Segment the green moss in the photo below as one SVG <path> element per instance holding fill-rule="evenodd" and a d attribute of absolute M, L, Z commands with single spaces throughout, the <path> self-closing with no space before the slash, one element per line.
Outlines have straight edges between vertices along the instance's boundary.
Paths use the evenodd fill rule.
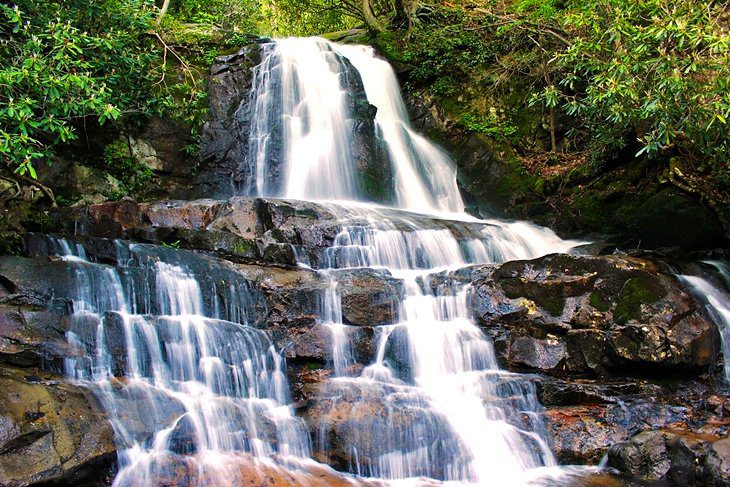
<path fill-rule="evenodd" d="M 656 282 L 644 277 L 628 279 L 624 284 L 619 294 L 616 308 L 614 312 L 614 318 L 617 323 L 623 324 L 630 320 L 641 318 L 641 305 L 654 303 L 666 294 L 662 287 Z"/>
<path fill-rule="evenodd" d="M 346 44 L 361 44 L 366 45 L 372 42 L 371 34 L 365 29 L 351 29 L 349 30 L 339 31 L 322 34 L 322 37 L 331 41 Z"/>
<path fill-rule="evenodd" d="M 500 182 L 496 189 L 497 194 L 501 201 L 508 201 L 516 195 L 526 195 L 533 194 L 537 189 L 541 187 L 540 178 L 530 173 L 523 166 L 515 155 L 514 157 L 505 157 L 505 164 L 509 167 L 510 171 Z"/>
<path fill-rule="evenodd" d="M 256 251 L 256 246 L 254 242 L 247 239 L 239 238 L 234 241 L 232 248 L 232 253 L 239 255 L 253 255 Z"/>
<path fill-rule="evenodd" d="M 288 205 L 281 205 L 278 209 L 282 214 L 288 217 L 296 217 L 312 219 L 318 219 L 319 217 L 318 213 L 314 209 L 306 207 L 301 207 L 301 208 Z"/>
<path fill-rule="evenodd" d="M 562 315 L 564 309 L 565 303 L 565 299 L 561 297 L 556 296 L 546 295 L 547 296 L 542 296 L 538 299 L 535 299 L 535 301 L 538 305 L 544 309 L 552 316 L 557 317 Z"/>
<path fill-rule="evenodd" d="M 602 312 L 607 312 L 610 308 L 610 303 L 605 300 L 601 295 L 596 292 L 592 292 L 590 295 L 589 302 L 592 307 Z"/>
<path fill-rule="evenodd" d="M 2 232 L 0 235 L 0 255 L 13 255 L 17 256 L 22 254 L 22 239 L 21 235 L 14 233 L 8 233 Z M 0 220 L 0 227 L 4 226 L 2 220 Z"/>
<path fill-rule="evenodd" d="M 563 312 L 565 304 L 565 298 L 560 294 L 560 290 L 557 287 L 528 282 L 521 279 L 510 279 L 503 282 L 502 286 L 504 291 L 505 296 L 511 299 L 526 298 L 534 303 L 538 306 L 546 311 L 552 316 L 561 316 Z"/>
<path fill-rule="evenodd" d="M 602 296 L 595 292 L 592 292 L 590 296 L 590 305 L 594 308 L 602 312 L 608 311 L 610 307 L 608 303 L 604 300 Z"/>
<path fill-rule="evenodd" d="M 390 197 L 383 181 L 378 178 L 378 176 L 369 171 L 364 171 L 361 175 L 360 179 L 363 195 L 369 200 L 380 202 L 388 202 Z"/>

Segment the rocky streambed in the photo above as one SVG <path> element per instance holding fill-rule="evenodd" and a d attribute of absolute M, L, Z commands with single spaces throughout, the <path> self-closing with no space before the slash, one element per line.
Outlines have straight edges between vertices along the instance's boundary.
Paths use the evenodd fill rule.
<path fill-rule="evenodd" d="M 469 306 L 474 320 L 493 342 L 502 369 L 523 374 L 536 386 L 552 449 L 561 463 L 597 465 L 602 459 L 624 476 L 622 482 L 663 481 L 675 485 L 728 485 L 730 481 L 730 451 L 727 428 L 730 405 L 722 385 L 720 336 L 704 306 L 694 299 L 664 261 L 625 255 L 590 255 L 579 248 L 572 254 L 554 254 L 534 259 L 472 266 L 433 274 L 426 279 L 434 289 L 469 283 Z M 311 429 L 314 458 L 343 471 L 352 460 L 352 445 L 343 443 L 359 414 L 384 415 L 379 397 L 352 390 L 347 398 L 326 382 L 332 375 L 332 332 L 318 320 L 329 281 L 322 273 L 296 263 L 319 267 L 348 214 L 336 206 L 267 199 L 237 198 L 226 200 L 168 201 L 142 205 L 130 200 L 85 207 L 60 216 L 59 233 L 82 245 L 88 260 L 120 271 L 131 285 L 155 287 L 144 274 L 145 263 L 128 250 L 141 248 L 152 261 L 175 258 L 201 282 L 203 302 L 227 310 L 226 319 L 243 321 L 265 333 L 286 358 L 293 408 Z M 117 446 L 112 428 L 92 391 L 64 377 L 64 363 L 78 353 L 67 338 L 73 322 L 71 314 L 79 277 L 69 261 L 51 256 L 55 240 L 32 233 L 25 238 L 25 256 L 0 256 L 0 396 L 0 484 L 12 486 L 44 484 L 104 485 L 113 480 Z M 403 283 L 382 270 L 361 268 L 337 271 L 342 305 L 342 321 L 353 346 L 353 369 L 363 369 L 374 356 L 378 329 L 394 323 Z M 464 241 L 489 235 L 489 225 L 472 221 L 445 221 L 399 212 L 401 219 L 442 228 Z M 114 352 L 115 388 L 125 389 L 123 331 L 114 328 L 114 316 L 108 316 L 106 339 Z M 353 480 L 343 473 L 312 467 L 299 467 L 325 486 Z M 241 482 L 253 482 L 261 470 L 240 468 Z M 289 485 L 293 481 L 280 472 L 266 485 Z M 362 448 L 377 443 L 380 438 L 361 437 Z M 145 430 L 144 418 L 139 418 L 140 432 Z M 318 449 L 326 436 L 327 450 Z M 408 415 L 399 418 L 407 429 Z M 234 293 L 221 291 L 238 285 Z"/>

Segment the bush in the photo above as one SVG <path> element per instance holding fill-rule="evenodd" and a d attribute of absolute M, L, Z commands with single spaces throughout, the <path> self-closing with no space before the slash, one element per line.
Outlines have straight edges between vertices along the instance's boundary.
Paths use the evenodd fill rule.
<path fill-rule="evenodd" d="M 0 31 L 0 155 L 4 163 L 17 173 L 36 177 L 36 162 L 52 158 L 54 147 L 78 138 L 78 128 L 90 117 L 102 124 L 119 118 L 124 113 L 142 113 L 150 111 L 149 94 L 153 67 L 160 57 L 148 33 L 154 22 L 155 5 L 149 0 L 105 0 L 94 2 L 70 1 L 19 0 L 15 6 L 0 5 L 2 24 Z"/>
<path fill-rule="evenodd" d="M 730 139 L 727 121 L 730 117 L 730 36 L 726 27 L 722 27 L 723 17 L 728 15 L 727 7 L 715 2 L 692 0 L 650 0 L 642 2 L 623 0 L 584 0 L 566 19 L 565 24 L 574 34 L 572 45 L 557 58 L 567 73 L 563 81 L 565 107 L 568 114 L 579 116 L 596 138 L 606 145 L 627 143 L 624 134 L 631 132 L 641 145 L 638 154 L 653 157 L 672 151 L 694 158 L 703 157 L 727 164 L 726 155 L 730 149 Z"/>

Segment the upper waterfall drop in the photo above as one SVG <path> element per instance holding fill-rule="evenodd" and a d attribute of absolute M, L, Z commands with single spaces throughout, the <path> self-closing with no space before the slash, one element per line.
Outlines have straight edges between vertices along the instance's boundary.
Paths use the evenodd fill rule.
<path fill-rule="evenodd" d="M 421 213 L 463 213 L 464 207 L 456 181 L 456 167 L 444 151 L 414 131 L 410 123 L 393 68 L 369 47 L 338 45 L 319 37 L 279 39 L 262 47 L 262 62 L 256 67 L 248 104 L 252 109 L 248 153 L 243 163 L 250 178 L 243 190 L 247 195 L 321 201 L 353 201 L 383 204 Z"/>
<path fill-rule="evenodd" d="M 388 62 L 376 56 L 374 49 L 370 46 L 354 45 L 336 45 L 336 49 L 352 63 L 361 75 L 369 103 L 377 107 L 376 120 L 386 142 L 394 174 L 397 203 L 400 208 L 425 213 L 463 213 L 464 205 L 457 186 L 455 165 L 445 151 L 415 131 L 411 125 L 408 113 L 400 91 L 400 87 L 394 70 Z"/>

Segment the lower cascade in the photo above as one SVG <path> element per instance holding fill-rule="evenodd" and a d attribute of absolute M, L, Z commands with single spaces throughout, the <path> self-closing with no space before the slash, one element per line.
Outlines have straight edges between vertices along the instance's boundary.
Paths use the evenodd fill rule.
<path fill-rule="evenodd" d="M 493 479 L 504 485 L 526 483 L 537 468 L 555 466 L 556 462 L 548 446 L 533 386 L 524 377 L 500 371 L 492 344 L 472 322 L 468 308 L 469 286 L 456 284 L 441 286 L 434 281 L 438 273 L 463 267 L 471 263 L 501 262 L 514 257 L 532 258 L 551 251 L 565 251 L 572 246 L 541 230 L 524 226 L 520 230 L 533 233 L 532 245 L 520 245 L 520 238 L 526 235 L 508 225 L 482 229 L 482 237 L 459 242 L 447 229 L 424 229 L 406 219 L 390 221 L 386 211 L 359 210 L 363 222 L 343 227 L 335 239 L 335 245 L 326 250 L 325 271 L 332 283 L 327 295 L 322 319 L 332 331 L 335 378 L 328 383 L 324 392 L 331 411 L 321 411 L 325 418 L 333 411 L 346 411 L 355 416 L 362 407 L 376 408 L 376 413 L 349 424 L 338 441 L 348 446 L 353 463 L 347 466 L 348 470 L 359 475 L 391 479 L 422 477 L 482 483 Z M 347 337 L 351 331 L 342 322 L 337 293 L 337 270 L 373 268 L 401 280 L 404 288 L 394 323 L 381 327 L 376 338 L 376 352 L 370 364 L 361 371 L 351 369 L 351 347 Z M 322 436 L 324 451 L 328 451 L 326 434 Z"/>
<path fill-rule="evenodd" d="M 250 92 L 236 115 L 252 121 L 245 136 L 249 143 L 239 169 L 248 179 L 232 184 L 237 195 L 228 202 L 197 201 L 206 211 L 187 213 L 187 224 L 206 212 L 252 201 L 248 215 L 216 226 L 207 221 L 192 230 L 219 232 L 256 226 L 264 228 L 254 263 L 215 258 L 237 254 L 233 244 L 196 252 L 174 248 L 180 241 L 162 246 L 128 241 L 135 235 L 149 236 L 159 221 L 148 219 L 152 230 L 113 239 L 87 235 L 79 223 L 77 239 L 30 234 L 26 242 L 28 254 L 66 265 L 68 287 L 55 289 L 53 297 L 71 302 L 63 365 L 65 376 L 93 391 L 112 424 L 118 460 L 114 486 L 331 485 L 590 485 L 570 482 L 600 468 L 558 465 L 533 376 L 501 369 L 496 343 L 476 324 L 471 274 L 512 261 L 534 259 L 552 254 L 576 254 L 585 242 L 561 239 L 550 230 L 529 223 L 477 219 L 466 214 L 453 163 L 445 152 L 412 129 L 393 69 L 369 47 L 340 45 L 318 38 L 286 38 L 261 45 L 261 62 L 253 72 Z M 554 327 L 539 338 L 540 346 L 554 347 L 552 333 L 567 335 L 564 308 L 590 302 L 594 314 L 584 313 L 574 335 L 605 340 L 609 312 L 623 315 L 619 332 L 649 329 L 639 322 L 643 308 L 626 297 L 630 290 L 664 299 L 666 292 L 647 285 L 638 265 L 629 259 L 600 264 L 621 273 L 622 287 L 588 268 L 570 274 L 567 263 L 561 267 L 572 291 L 546 303 L 524 300 L 517 318 L 537 314 L 538 305 L 553 310 L 541 325 Z M 304 293 L 270 304 L 275 272 L 296 272 L 316 293 L 314 310 L 300 320 L 325 331 L 323 338 L 312 333 L 297 343 L 270 317 L 300 305 Z M 713 262 L 721 280 L 685 275 L 679 279 L 696 294 L 721 330 L 723 352 L 730 353 L 730 300 L 720 281 L 728 277 L 725 264 Z M 290 367 L 308 368 L 307 360 L 287 364 L 293 347 L 327 348 L 315 399 L 297 401 Z M 359 273 L 383 284 L 382 302 L 356 302 L 357 312 L 365 316 L 386 307 L 383 319 L 365 328 L 346 316 L 344 284 Z M 276 221 L 319 213 L 327 213 L 326 232 L 302 244 L 307 222 L 295 231 Z M 550 272 L 526 265 L 509 279 L 550 284 Z M 624 368 L 661 359 L 615 346 Z M 576 392 L 615 405 L 625 418 L 642 417 L 621 402 L 605 399 L 599 386 Z M 604 286 L 629 304 L 608 303 L 592 290 Z M 590 356 L 579 366 L 604 373 L 605 358 Z M 273 268 L 255 279 L 242 277 L 246 265 Z M 289 265 L 266 260 L 270 248 L 293 258 Z M 162 222 L 174 203 L 158 206 Z M 504 304 L 481 295 L 481 301 L 498 308 Z M 284 210 L 262 216 L 277 201 Z M 725 362 L 725 378 L 730 381 L 730 366 Z"/>
<path fill-rule="evenodd" d="M 225 461 L 221 455 L 243 453 L 258 457 L 278 456 L 305 459 L 310 456 L 310 443 L 303 422 L 291 414 L 284 361 L 265 333 L 246 325 L 249 292 L 245 284 L 233 283 L 221 289 L 213 289 L 210 295 L 223 297 L 222 302 L 204 303 L 201 283 L 174 251 L 115 241 L 115 259 L 125 264 L 117 268 L 88 261 L 83 246 L 62 240 L 40 241 L 37 252 L 60 255 L 68 264 L 78 288 L 72 291 L 74 312 L 71 330 L 66 333 L 72 352 L 65 362 L 66 373 L 91 387 L 95 391 L 112 421 L 119 449 L 119 469 L 114 486 L 157 485 L 173 473 L 181 461 L 201 477 L 194 484 L 223 485 L 235 478 L 236 458 Z"/>

